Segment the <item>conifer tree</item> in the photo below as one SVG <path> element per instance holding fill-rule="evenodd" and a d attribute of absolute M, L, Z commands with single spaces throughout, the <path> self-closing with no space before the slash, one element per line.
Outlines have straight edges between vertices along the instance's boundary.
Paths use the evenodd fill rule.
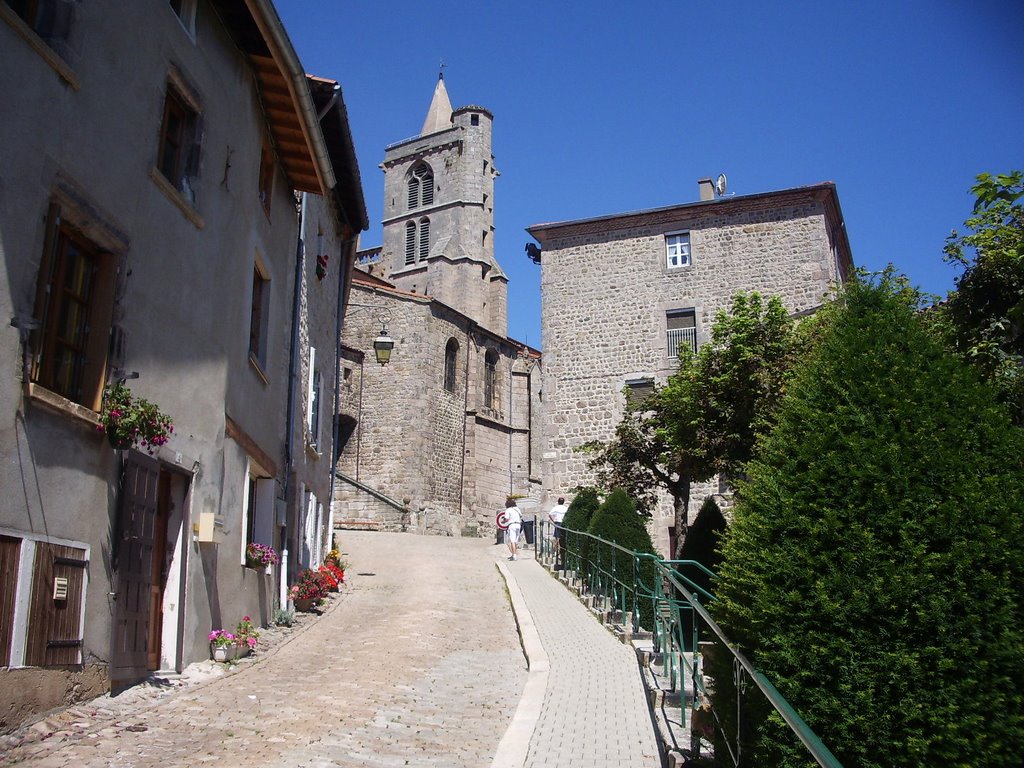
<path fill-rule="evenodd" d="M 775 429 L 759 443 L 726 536 L 713 613 L 729 637 L 775 685 L 845 766 L 971 766 L 975 768 L 1019 766 L 1024 749 L 1024 529 L 1024 441 L 990 386 L 925 332 L 899 281 L 887 274 L 874 283 L 854 282 L 829 311 L 832 316 L 816 348 L 796 374 L 778 413 Z M 777 715 L 754 707 L 743 715 L 753 725 L 746 748 L 747 765 L 808 766 L 809 758 Z M 730 669 L 719 669 L 715 679 L 715 710 L 727 717 L 736 707 Z"/>

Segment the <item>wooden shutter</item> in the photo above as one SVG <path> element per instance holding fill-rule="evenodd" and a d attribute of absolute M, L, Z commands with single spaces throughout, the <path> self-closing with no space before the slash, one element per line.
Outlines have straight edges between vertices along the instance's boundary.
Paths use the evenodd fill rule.
<path fill-rule="evenodd" d="M 18 570 L 20 555 L 20 539 L 0 535 L 0 666 L 8 666 L 13 634 L 13 626 Z"/>
<path fill-rule="evenodd" d="M 85 576 L 88 563 L 84 549 L 41 542 L 35 546 L 35 555 L 29 624 L 26 642 L 25 663 L 30 666 L 76 665 L 81 663 L 82 636 L 81 611 L 85 588 Z M 67 579 L 67 598 L 59 600 L 54 597 L 55 582 L 57 578 Z"/>

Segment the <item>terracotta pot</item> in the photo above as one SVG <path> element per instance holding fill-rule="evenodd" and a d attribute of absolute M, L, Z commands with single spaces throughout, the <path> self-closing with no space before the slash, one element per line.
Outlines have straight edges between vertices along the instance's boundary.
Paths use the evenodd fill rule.
<path fill-rule="evenodd" d="M 308 612 L 312 610 L 315 601 L 311 597 L 306 599 L 295 599 L 293 602 L 296 611 L 304 612 Z"/>

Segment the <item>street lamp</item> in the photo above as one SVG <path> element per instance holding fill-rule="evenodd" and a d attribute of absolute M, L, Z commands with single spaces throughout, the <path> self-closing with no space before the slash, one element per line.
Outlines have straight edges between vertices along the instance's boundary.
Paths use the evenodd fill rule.
<path fill-rule="evenodd" d="M 389 362 L 394 345 L 394 340 L 390 337 L 384 320 L 381 320 L 382 326 L 380 335 L 374 340 L 373 345 L 377 362 L 381 365 L 385 365 Z"/>
<path fill-rule="evenodd" d="M 380 334 L 374 339 L 373 346 L 377 362 L 383 366 L 389 363 L 395 342 L 390 336 L 386 323 L 391 319 L 391 313 L 388 308 L 378 305 L 347 302 L 346 311 L 353 308 L 357 310 L 368 310 L 373 312 L 377 315 L 377 319 L 381 324 Z"/>

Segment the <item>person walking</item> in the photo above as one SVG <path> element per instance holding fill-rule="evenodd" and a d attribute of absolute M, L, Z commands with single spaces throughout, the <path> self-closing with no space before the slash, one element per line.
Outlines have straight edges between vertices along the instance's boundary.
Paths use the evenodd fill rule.
<path fill-rule="evenodd" d="M 563 497 L 559 497 L 556 505 L 551 508 L 548 513 L 548 517 L 554 526 L 554 543 L 556 570 L 559 566 L 558 563 L 562 561 L 561 543 L 563 532 L 561 526 L 568 508 Z"/>
<path fill-rule="evenodd" d="M 514 499 L 510 498 L 506 502 L 506 508 L 504 513 L 504 517 L 507 522 L 506 535 L 506 543 L 510 552 L 509 560 L 514 561 L 518 559 L 518 540 L 521 532 L 523 516 L 521 511 L 518 507 Z"/>

